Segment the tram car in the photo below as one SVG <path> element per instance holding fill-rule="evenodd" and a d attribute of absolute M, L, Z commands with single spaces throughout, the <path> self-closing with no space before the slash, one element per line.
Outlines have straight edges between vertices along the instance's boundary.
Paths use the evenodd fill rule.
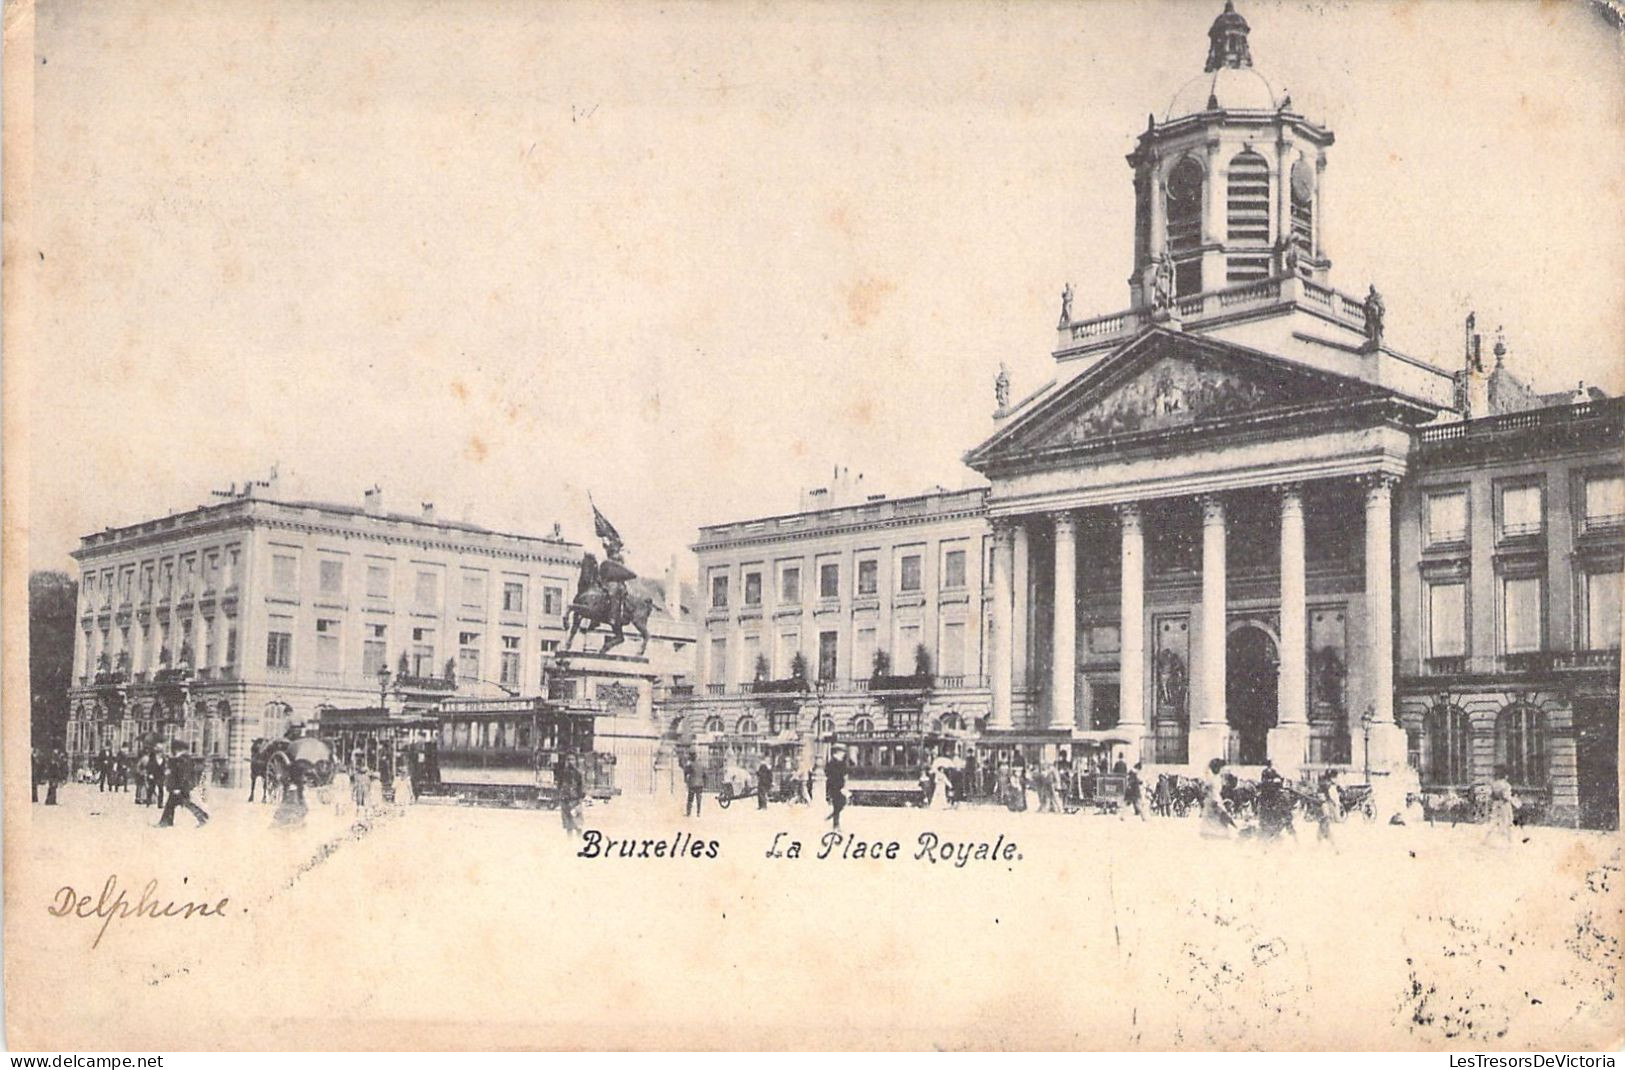
<path fill-rule="evenodd" d="M 911 730 L 837 731 L 833 741 L 836 746 L 845 746 L 850 767 L 846 787 L 850 804 L 859 805 L 921 806 L 926 798 L 922 778 L 928 768 L 942 758 L 957 763 L 962 757 L 963 744 L 958 736 L 946 732 Z"/>
<path fill-rule="evenodd" d="M 437 768 L 421 787 L 420 795 L 472 805 L 527 807 L 557 806 L 556 772 L 568 756 L 576 760 L 589 798 L 606 799 L 614 795 L 614 755 L 596 751 L 594 723 L 599 711 L 565 706 L 538 697 L 506 700 L 446 700 L 435 713 L 439 734 L 436 742 Z"/>

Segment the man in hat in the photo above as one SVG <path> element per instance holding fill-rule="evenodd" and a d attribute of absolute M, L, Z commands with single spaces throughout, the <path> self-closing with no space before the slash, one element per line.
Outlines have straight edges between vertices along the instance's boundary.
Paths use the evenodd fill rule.
<path fill-rule="evenodd" d="M 846 748 L 837 745 L 833 750 L 830 758 L 825 766 L 826 797 L 832 807 L 830 817 L 836 830 L 840 829 L 840 816 L 847 802 L 844 786 L 850 770 L 850 765 L 846 757 Z"/>
<path fill-rule="evenodd" d="M 197 760 L 187 752 L 187 744 L 177 739 L 172 745 L 173 756 L 167 766 L 167 781 L 168 797 L 158 827 L 173 827 L 176 807 L 184 806 L 191 812 L 200 828 L 208 822 L 210 816 L 191 799 L 191 792 L 198 786 L 199 770 Z"/>

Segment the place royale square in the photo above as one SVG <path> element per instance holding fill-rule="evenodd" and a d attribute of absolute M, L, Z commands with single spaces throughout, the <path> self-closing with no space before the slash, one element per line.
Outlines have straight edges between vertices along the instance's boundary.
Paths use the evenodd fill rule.
<path fill-rule="evenodd" d="M 1017 387 L 1002 366 L 964 388 L 988 396 L 990 426 L 963 451 L 969 489 L 881 495 L 843 460 L 790 511 L 718 521 L 685 534 L 692 556 L 650 562 L 622 539 L 613 487 L 599 488 L 592 532 L 502 532 L 393 500 L 376 484 L 347 501 L 306 500 L 283 490 L 275 471 L 226 486 L 192 509 L 87 533 L 77 545 L 77 600 L 50 623 L 73 636 L 67 688 L 34 709 L 33 798 L 42 807 L 120 806 L 162 825 L 224 819 L 299 827 L 317 810 L 357 822 L 432 805 L 556 810 L 579 858 L 921 859 L 941 866 L 1020 865 L 1023 812 L 1113 816 L 1159 826 L 1187 819 L 1216 837 L 1334 837 L 1336 825 L 1483 826 L 1482 835 L 1512 843 L 1515 827 L 1617 830 L 1621 576 L 1625 553 L 1625 405 L 1593 386 L 1558 382 L 1489 317 L 1466 316 L 1454 352 L 1414 354 L 1387 331 L 1385 295 L 1369 279 L 1335 280 L 1324 208 L 1337 189 L 1334 135 L 1255 64 L 1245 15 L 1225 2 L 1203 41 L 1169 42 L 1190 54 L 1189 79 L 1156 101 L 1127 158 L 1120 203 L 1134 221 L 1119 295 L 1059 293 L 1050 381 Z M 910 809 L 996 815 L 964 833 Z M 882 808 L 884 829 L 854 834 L 841 823 Z M 720 810 L 742 810 L 739 836 L 714 834 Z"/>

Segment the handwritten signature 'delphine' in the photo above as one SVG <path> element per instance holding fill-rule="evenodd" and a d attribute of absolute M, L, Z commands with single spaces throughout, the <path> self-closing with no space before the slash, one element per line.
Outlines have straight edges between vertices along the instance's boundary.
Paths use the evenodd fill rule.
<path fill-rule="evenodd" d="M 51 916 L 63 918 L 101 919 L 101 925 L 91 946 L 96 948 L 114 920 L 145 918 L 151 920 L 223 917 L 230 900 L 225 896 L 214 902 L 166 899 L 159 894 L 157 879 L 149 880 L 142 889 L 136 902 L 131 902 L 125 889 L 119 887 L 117 876 L 108 876 L 98 896 L 80 895 L 73 886 L 65 885 L 59 889 L 47 909 Z"/>

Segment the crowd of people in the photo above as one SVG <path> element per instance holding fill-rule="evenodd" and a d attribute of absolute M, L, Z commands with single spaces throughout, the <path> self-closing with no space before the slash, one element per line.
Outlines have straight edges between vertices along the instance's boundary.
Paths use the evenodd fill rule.
<path fill-rule="evenodd" d="M 173 827 L 175 811 L 184 806 L 201 827 L 209 821 L 209 815 L 192 797 L 206 792 L 212 779 L 213 764 L 191 752 L 186 743 L 176 740 L 168 746 L 152 743 L 136 754 L 104 751 L 92 756 L 83 770 L 83 779 L 95 785 L 99 793 L 131 793 L 135 805 L 161 808 L 158 827 Z M 40 785 L 47 787 L 43 805 L 59 805 L 59 787 L 74 776 L 74 764 L 64 751 L 35 748 L 32 754 L 31 799 L 38 804 Z"/>

